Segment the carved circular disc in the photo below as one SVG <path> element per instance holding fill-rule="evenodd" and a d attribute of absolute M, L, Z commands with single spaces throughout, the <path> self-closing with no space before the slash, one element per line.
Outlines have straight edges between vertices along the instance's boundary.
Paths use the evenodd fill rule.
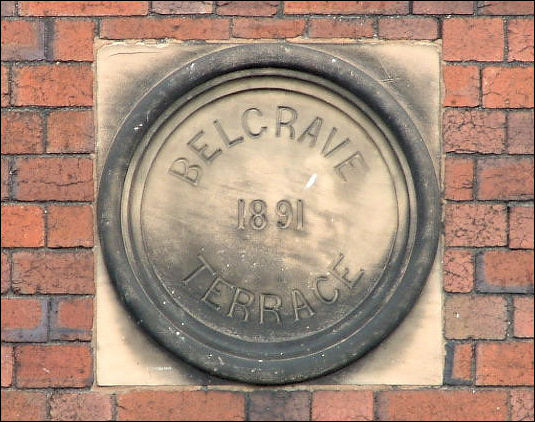
<path fill-rule="evenodd" d="M 412 121 L 386 90 L 362 71 L 338 59 L 301 47 L 275 44 L 233 47 L 198 59 L 161 81 L 135 106 L 115 138 L 102 175 L 98 203 L 99 230 L 108 269 L 123 300 L 143 327 L 167 348 L 189 362 L 216 375 L 249 382 L 270 384 L 300 381 L 335 370 L 364 354 L 396 327 L 413 305 L 428 275 L 436 249 L 439 217 L 438 190 L 434 169 L 424 144 Z"/>

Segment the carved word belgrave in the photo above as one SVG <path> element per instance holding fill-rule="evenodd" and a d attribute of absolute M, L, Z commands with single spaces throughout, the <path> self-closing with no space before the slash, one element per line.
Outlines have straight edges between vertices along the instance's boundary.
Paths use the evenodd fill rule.
<path fill-rule="evenodd" d="M 254 107 L 243 110 L 240 121 L 243 133 L 235 137 L 230 136 L 220 120 L 216 119 L 207 128 L 198 130 L 186 143 L 187 147 L 199 158 L 194 163 L 185 157 L 176 158 L 169 166 L 168 173 L 194 186 L 200 184 L 205 166 L 208 166 L 223 154 L 223 148 L 212 142 L 214 133 L 227 150 L 244 142 L 247 138 L 252 140 L 263 138 L 269 139 L 267 134 L 271 133 L 277 138 L 286 137 L 299 143 L 308 143 L 309 148 L 315 148 L 318 143 L 322 143 L 320 154 L 326 158 L 337 156 L 336 160 L 333 159 L 333 168 L 337 176 L 345 182 L 351 177 L 356 177 L 360 174 L 367 172 L 368 166 L 360 151 L 351 148 L 352 142 L 349 137 L 338 136 L 338 128 L 333 126 L 328 130 L 321 130 L 324 126 L 324 120 L 317 116 L 311 121 L 301 133 L 297 133 L 294 126 L 300 117 L 296 108 L 280 104 L 276 108 L 276 118 L 273 126 L 266 126 L 267 122 L 263 119 L 264 113 L 258 108 Z M 209 137 L 210 141 L 205 140 Z"/>

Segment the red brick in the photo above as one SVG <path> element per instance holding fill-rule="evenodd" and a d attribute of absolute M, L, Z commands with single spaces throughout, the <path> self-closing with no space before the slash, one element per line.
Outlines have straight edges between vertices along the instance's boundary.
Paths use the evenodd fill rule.
<path fill-rule="evenodd" d="M 444 187 L 444 195 L 445 199 L 454 200 L 469 200 L 473 198 L 474 161 L 470 158 L 460 157 L 450 157 L 445 158 Z"/>
<path fill-rule="evenodd" d="M 9 254 L 2 250 L 1 255 L 1 292 L 2 294 L 6 292 L 10 289 L 11 285 L 11 259 Z"/>
<path fill-rule="evenodd" d="M 93 164 L 91 158 L 65 157 L 40 157 L 38 158 L 23 158 L 17 159 L 15 167 L 17 171 L 15 197 L 20 200 L 44 200 L 89 201 L 93 199 Z"/>
<path fill-rule="evenodd" d="M 2 17 L 7 16 L 14 16 L 16 11 L 16 1 L 1 1 L 1 15 Z"/>
<path fill-rule="evenodd" d="M 500 158 L 487 158 L 478 160 L 477 177 L 479 186 L 477 196 L 479 199 L 488 200 L 500 199 L 507 200 L 516 200 L 529 199 L 533 198 L 534 190 L 534 165 L 533 158 L 502 157 Z"/>
<path fill-rule="evenodd" d="M 54 21 L 54 34 L 52 42 L 52 46 L 53 56 L 55 60 L 93 61 L 93 48 L 95 25 L 94 21 L 84 20 L 70 20 L 58 19 Z"/>
<path fill-rule="evenodd" d="M 44 246 L 44 214 L 41 206 L 25 205 L 2 205 L 1 210 L 1 247 L 37 247 Z"/>
<path fill-rule="evenodd" d="M 514 206 L 510 208 L 509 219 L 509 244 L 510 248 L 521 249 L 534 249 L 534 210 L 533 206 Z"/>
<path fill-rule="evenodd" d="M 472 380 L 472 376 L 471 372 L 473 356 L 472 345 L 471 343 L 458 343 L 454 345 L 453 358 L 451 373 L 451 378 L 456 381 L 466 382 L 470 382 Z"/>
<path fill-rule="evenodd" d="M 506 230 L 507 220 L 506 209 L 504 205 L 477 204 L 467 203 L 448 203 L 445 208 L 445 243 L 449 246 L 470 246 L 474 247 L 493 246 L 505 246 L 507 242 Z"/>
<path fill-rule="evenodd" d="M 496 18 L 453 18 L 447 19 L 443 22 L 443 60 L 452 61 L 477 60 L 478 61 L 499 61 L 503 60 L 504 42 L 503 24 L 502 19 Z"/>
<path fill-rule="evenodd" d="M 276 14 L 280 1 L 216 1 L 217 7 L 216 12 L 220 15 L 250 16 L 272 16 Z"/>
<path fill-rule="evenodd" d="M 332 38 L 337 37 L 350 38 L 373 37 L 374 34 L 373 19 L 365 18 L 317 18 L 309 20 L 309 36 L 313 38 Z"/>
<path fill-rule="evenodd" d="M 515 15 L 534 14 L 534 7 L 533 2 L 529 1 L 483 1 L 479 6 L 479 10 L 481 14 L 488 15 Z"/>
<path fill-rule="evenodd" d="M 534 371 L 534 363 L 533 358 L 534 352 L 533 342 L 483 342 L 476 345 L 476 385 L 501 385 L 505 386 L 524 385 L 533 385 Z"/>
<path fill-rule="evenodd" d="M 156 13 L 163 14 L 207 14 L 212 13 L 213 5 L 214 1 L 152 1 L 152 11 Z"/>
<path fill-rule="evenodd" d="M 308 420 L 310 415 L 310 393 L 303 391 L 290 391 L 271 390 L 267 391 L 257 391 L 250 394 L 249 401 L 249 415 L 248 420 L 253 421 L 278 421 L 282 420 L 295 421 L 299 421 Z"/>
<path fill-rule="evenodd" d="M 284 19 L 262 18 L 235 18 L 232 32 L 234 37 L 241 38 L 290 38 L 299 36 L 303 34 L 305 27 L 305 20 L 301 19 Z"/>
<path fill-rule="evenodd" d="M 114 39 L 135 38 L 170 38 L 186 40 L 209 39 L 228 39 L 230 32 L 230 20 L 221 18 L 193 18 L 189 17 L 149 18 L 132 18 L 124 18 L 106 19 L 102 21 L 100 34 L 102 38 Z"/>
<path fill-rule="evenodd" d="M 533 67 L 487 67 L 483 69 L 482 82 L 483 106 L 489 108 L 516 108 L 533 107 L 534 103 L 534 82 Z"/>
<path fill-rule="evenodd" d="M 1 148 L 3 154 L 37 154 L 44 152 L 42 136 L 43 138 L 43 123 L 41 115 L 37 112 L 25 111 L 10 111 L 2 113 L 1 119 Z"/>
<path fill-rule="evenodd" d="M 154 415 L 158 415 L 158 419 L 164 421 L 181 419 L 182 420 L 243 420 L 245 407 L 244 394 L 236 392 L 210 391 L 178 391 L 170 392 L 162 391 L 147 390 L 143 391 L 135 391 L 119 394 L 117 398 L 118 420 L 154 420 Z"/>
<path fill-rule="evenodd" d="M 93 101 L 93 74 L 90 64 L 46 64 L 48 65 L 28 66 L 13 68 L 14 80 L 13 100 L 15 105 L 66 106 L 91 106 Z"/>
<path fill-rule="evenodd" d="M 534 297 L 514 297 L 514 333 L 515 337 L 527 337 L 534 338 Z"/>
<path fill-rule="evenodd" d="M 53 394 L 50 400 L 50 416 L 52 421 L 105 421 L 112 420 L 113 416 L 112 402 L 112 398 L 109 394 L 89 392 L 90 393 L 57 393 Z"/>
<path fill-rule="evenodd" d="M 44 58 L 44 23 L 39 21 L 15 20 L 2 20 L 1 25 L 1 60 L 38 60 Z"/>
<path fill-rule="evenodd" d="M 470 107 L 479 105 L 479 91 L 480 85 L 479 70 L 477 66 L 443 66 L 443 75 L 445 87 L 445 91 L 444 106 L 466 106 Z"/>
<path fill-rule="evenodd" d="M 526 251 L 516 250 L 512 251 L 504 250 L 491 250 L 485 252 L 477 261 L 477 275 L 476 280 L 478 290 L 488 292 L 509 292 L 514 293 L 533 292 L 534 278 L 534 272 L 533 251 Z"/>
<path fill-rule="evenodd" d="M 473 14 L 473 1 L 413 1 L 413 13 L 416 14 L 466 14 L 470 15 Z"/>
<path fill-rule="evenodd" d="M 424 40 L 435 40 L 438 36 L 438 26 L 437 22 L 434 18 L 422 17 L 399 17 L 394 18 L 382 18 L 379 20 L 378 33 L 379 37 L 387 39 L 401 39 Z"/>
<path fill-rule="evenodd" d="M 20 3 L 19 12 L 21 16 L 98 16 L 121 15 L 146 15 L 148 11 L 148 1 L 122 1 L 118 2 L 114 1 L 25 1 Z"/>
<path fill-rule="evenodd" d="M 14 298 L 2 298 L 1 305 L 2 334 L 1 335 L 2 341 L 19 342 L 40 342 L 48 340 L 47 318 L 48 307 L 46 301 L 38 299 Z"/>
<path fill-rule="evenodd" d="M 506 300 L 502 297 L 483 295 L 485 296 L 460 295 L 459 294 L 447 296 L 444 307 L 445 329 L 445 337 L 452 339 L 465 339 L 478 338 L 491 339 L 501 339 L 505 338 L 507 327 L 507 305 Z"/>
<path fill-rule="evenodd" d="M 508 152 L 511 154 L 534 154 L 534 116 L 533 111 L 516 111 L 508 113 Z"/>
<path fill-rule="evenodd" d="M 59 387 L 86 387 L 92 384 L 92 357 L 90 347 L 85 345 L 24 345 L 16 348 L 15 359 L 17 363 L 16 378 L 18 387 L 28 388 Z"/>
<path fill-rule="evenodd" d="M 455 249 L 445 249 L 443 260 L 444 264 L 444 289 L 449 292 L 464 293 L 472 291 L 474 280 L 474 256 L 471 250 Z"/>
<path fill-rule="evenodd" d="M 468 110 L 446 109 L 443 114 L 443 129 L 444 147 L 446 152 L 469 153 L 480 153 L 499 154 L 505 152 L 506 130 L 506 116 L 504 112 L 500 111 L 474 110 Z"/>
<path fill-rule="evenodd" d="M 284 13 L 289 14 L 386 14 L 409 14 L 408 1 L 284 1 Z"/>
<path fill-rule="evenodd" d="M 515 19 L 508 22 L 508 61 L 512 61 L 516 60 L 521 61 L 534 61 L 534 24 L 533 19 Z"/>
<path fill-rule="evenodd" d="M 515 389 L 511 390 L 511 421 L 534 421 L 534 393 L 533 388 L 530 389 Z"/>
<path fill-rule="evenodd" d="M 312 421 L 368 421 L 373 420 L 373 393 L 370 391 L 314 391 L 312 399 Z"/>
<path fill-rule="evenodd" d="M 10 103 L 10 97 L 9 76 L 9 70 L 8 66 L 2 65 L 1 66 L 1 106 L 3 107 L 7 107 Z"/>
<path fill-rule="evenodd" d="M 6 421 L 43 421 L 47 419 L 47 399 L 45 393 L 37 392 L 15 391 L 11 391 L 1 390 L 1 400 L 2 404 L 1 409 L 1 420 Z"/>
<path fill-rule="evenodd" d="M 59 299 L 53 301 L 51 311 L 50 339 L 55 340 L 79 340 L 86 341 L 91 339 L 91 331 L 93 323 L 93 299 L 84 297 L 80 298 L 75 298 Z"/>
<path fill-rule="evenodd" d="M 53 248 L 60 247 L 93 247 L 93 213 L 91 205 L 74 205 L 68 206 L 54 205 L 50 205 L 48 209 L 48 246 Z"/>
<path fill-rule="evenodd" d="M 1 387 L 7 387 L 11 386 L 13 378 L 13 368 L 14 364 L 13 359 L 13 346 L 3 345 L 1 347 Z"/>
<path fill-rule="evenodd" d="M 94 151 L 94 137 L 93 114 L 92 110 L 73 111 L 69 110 L 63 111 L 52 111 L 48 118 L 47 127 L 48 139 L 47 152 L 56 153 L 81 153 Z"/>
<path fill-rule="evenodd" d="M 507 420 L 507 395 L 506 391 L 464 390 L 456 390 L 450 391 L 433 389 L 418 391 L 385 391 L 377 393 L 377 420 L 434 421 L 476 420 L 483 421 Z"/>
<path fill-rule="evenodd" d="M 11 181 L 10 165 L 8 157 L 1 156 L 1 199 L 4 200 L 9 198 L 11 193 L 10 185 Z"/>
<path fill-rule="evenodd" d="M 21 251 L 13 253 L 13 288 L 16 293 L 25 294 L 94 294 L 93 265 L 93 255 L 91 251 L 62 252 L 50 251 L 31 252 Z"/>

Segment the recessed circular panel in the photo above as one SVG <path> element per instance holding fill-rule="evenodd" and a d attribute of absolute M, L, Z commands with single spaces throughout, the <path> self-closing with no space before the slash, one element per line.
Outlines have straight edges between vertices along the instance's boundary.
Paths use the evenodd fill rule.
<path fill-rule="evenodd" d="M 214 374 L 253 383 L 285 383 L 299 381 L 332 371 L 361 356 L 397 326 L 418 296 L 433 261 L 438 235 L 438 190 L 433 166 L 421 137 L 404 111 L 379 84 L 360 70 L 333 57 L 306 48 L 283 45 L 258 45 L 235 47 L 200 58 L 156 85 L 134 108 L 116 136 L 103 171 L 99 195 L 99 229 L 108 269 L 122 297 L 141 325 L 170 350 L 191 363 Z"/>

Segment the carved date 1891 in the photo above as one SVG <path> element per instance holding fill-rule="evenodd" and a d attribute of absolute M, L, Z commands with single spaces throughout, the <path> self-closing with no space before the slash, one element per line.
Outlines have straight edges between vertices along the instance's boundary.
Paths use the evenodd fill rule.
<path fill-rule="evenodd" d="M 246 201 L 242 199 L 238 199 L 238 206 L 237 213 L 238 221 L 237 228 L 244 231 L 248 226 L 255 230 L 263 230 L 268 224 L 268 208 L 265 201 L 259 199 L 251 200 L 246 208 Z M 276 228 L 283 229 L 293 228 L 298 231 L 302 231 L 304 227 L 303 208 L 303 200 L 296 200 L 295 210 L 290 201 L 286 200 L 281 200 L 276 203 L 275 212 L 277 217 L 276 222 Z M 247 207 L 249 215 L 247 215 Z"/>

